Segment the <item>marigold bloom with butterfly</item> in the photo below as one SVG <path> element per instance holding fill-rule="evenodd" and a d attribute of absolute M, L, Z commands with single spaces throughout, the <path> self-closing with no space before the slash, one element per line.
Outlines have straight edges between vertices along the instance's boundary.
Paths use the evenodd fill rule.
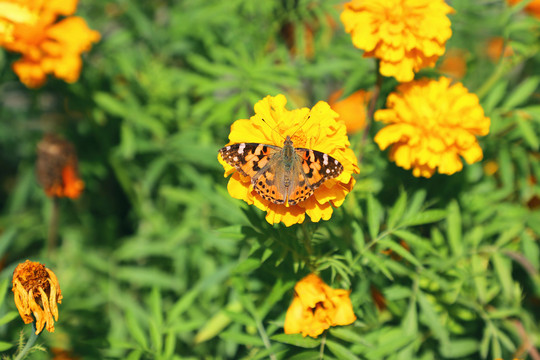
<path fill-rule="evenodd" d="M 255 114 L 249 119 L 240 119 L 233 123 L 229 137 L 230 143 L 220 150 L 218 159 L 225 169 L 225 177 L 232 175 L 228 184 L 228 190 L 232 197 L 241 199 L 267 212 L 266 219 L 271 224 L 282 222 L 287 226 L 303 222 L 306 214 L 314 221 L 327 220 L 331 217 L 333 210 L 332 206 L 339 207 L 356 182 L 351 174 L 359 172 L 356 158 L 349 146 L 345 124 L 336 120 L 338 114 L 332 110 L 326 102 L 320 101 L 311 109 L 303 108 L 290 111 L 285 109 L 286 99 L 281 94 L 274 97 L 269 95 L 255 104 Z"/>

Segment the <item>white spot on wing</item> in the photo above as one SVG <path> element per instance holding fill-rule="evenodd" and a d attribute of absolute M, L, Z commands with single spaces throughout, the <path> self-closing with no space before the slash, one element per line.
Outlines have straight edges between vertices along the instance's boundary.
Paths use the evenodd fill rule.
<path fill-rule="evenodd" d="M 236 156 L 234 156 L 233 161 L 237 162 L 238 161 L 238 157 Z"/>
<path fill-rule="evenodd" d="M 239 154 L 243 154 L 245 148 L 245 144 L 243 143 L 241 144 L 240 145 L 238 151 Z"/>
<path fill-rule="evenodd" d="M 338 165 L 339 164 L 338 160 L 334 160 L 335 164 Z"/>
<path fill-rule="evenodd" d="M 327 174 L 330 173 L 330 169 L 327 168 L 326 171 Z"/>
<path fill-rule="evenodd" d="M 323 156 L 324 162 L 323 160 L 323 165 L 328 165 L 328 156 L 329 155 L 325 154 Z"/>
<path fill-rule="evenodd" d="M 231 146 L 228 146 L 225 148 L 228 152 L 230 150 Z"/>

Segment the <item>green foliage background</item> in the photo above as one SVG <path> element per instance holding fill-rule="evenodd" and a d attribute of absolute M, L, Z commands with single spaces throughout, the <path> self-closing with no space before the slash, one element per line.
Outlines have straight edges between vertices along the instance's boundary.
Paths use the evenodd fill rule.
<path fill-rule="evenodd" d="M 539 21 L 502 1 L 449 1 L 457 12 L 451 16 L 453 35 L 446 47 L 466 50 L 467 72 L 461 82 L 478 96 L 492 123 L 489 135 L 480 139 L 485 159 L 454 175 L 419 179 L 392 164 L 371 140 L 381 124 L 372 124 L 365 139 L 361 133 L 351 136 L 352 147 L 361 159 L 357 185 L 330 220 L 289 227 L 268 225 L 262 212 L 230 197 L 216 151 L 228 141 L 229 126 L 234 120 L 251 116 L 255 102 L 267 95 L 286 94 L 289 109 L 313 105 L 342 87 L 347 95 L 360 88 L 372 89 L 377 74 L 374 60 L 363 58 L 339 21 L 339 2 L 326 0 L 210 1 L 189 0 L 144 2 L 95 0 L 80 2 L 78 12 L 103 38 L 86 56 L 80 80 L 71 85 L 52 78 L 40 90 L 25 89 L 9 66 L 19 55 L 0 51 L 0 299 L 0 349 L 8 357 L 14 355 L 22 328 L 26 339 L 30 333 L 17 314 L 10 289 L 13 268 L 26 259 L 40 261 L 57 273 L 64 297 L 55 334 L 43 333 L 38 341 L 47 350 L 30 358 L 50 359 L 50 347 L 64 348 L 85 359 L 318 359 L 460 359 L 531 358 L 529 347 L 540 347 L 540 188 Z M 284 315 L 293 295 L 294 283 L 315 270 L 333 287 L 349 289 L 357 321 L 351 326 L 333 328 L 317 340 L 282 334 Z M 36 145 L 46 131 L 59 133 L 75 144 L 86 189 L 79 201 L 60 200 L 60 245 L 52 258 L 46 255 L 46 237 L 52 205 L 35 180 Z M 500 35 L 510 42 L 515 54 L 494 64 L 485 54 L 488 39 Z M 386 96 L 397 85 L 393 79 L 385 79 L 377 107 L 383 107 Z M 314 57 L 306 56 L 306 32 L 313 32 Z M 372 295 L 375 288 L 385 297 L 386 307 L 378 310 Z M 487 176 L 482 167 L 489 161 L 498 163 L 498 172 Z M 426 70 L 417 76 L 439 77 L 438 68 Z"/>

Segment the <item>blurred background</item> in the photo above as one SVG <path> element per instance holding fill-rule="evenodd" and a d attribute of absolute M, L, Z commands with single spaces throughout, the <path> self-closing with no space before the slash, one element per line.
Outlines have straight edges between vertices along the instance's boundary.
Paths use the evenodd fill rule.
<path fill-rule="evenodd" d="M 457 12 L 451 16 L 453 34 L 436 68 L 422 71 L 416 78 L 450 76 L 478 95 L 492 123 L 490 134 L 480 140 L 485 159 L 454 175 L 420 179 L 393 165 L 371 140 L 381 124 L 361 125 L 349 134 L 353 150 L 362 158 L 355 188 L 329 222 L 290 227 L 268 225 L 261 211 L 229 196 L 216 152 L 227 143 L 231 122 L 253 115 L 253 104 L 267 95 L 285 94 L 289 109 L 313 106 L 318 100 L 343 99 L 360 89 L 371 90 L 376 80 L 376 63 L 354 48 L 339 19 L 344 2 L 304 0 L 157 1 L 149 2 L 92 0 L 79 2 L 77 12 L 102 38 L 83 57 L 83 69 L 77 82 L 69 84 L 50 76 L 43 88 L 27 89 L 10 67 L 20 55 L 0 49 L 0 278 L 1 282 L 0 337 L 6 355 L 14 355 L 22 328 L 26 339 L 32 330 L 18 318 L 10 290 L 13 268 L 27 259 L 42 262 L 57 274 L 64 297 L 55 333 L 43 333 L 38 341 L 46 350 L 29 358 L 86 359 L 259 359 L 313 359 L 319 354 L 320 339 L 271 337 L 282 334 L 283 317 L 292 297 L 294 283 L 310 271 L 303 261 L 302 233 L 311 233 L 323 276 L 333 286 L 349 289 L 358 321 L 346 329 L 330 332 L 324 358 L 368 359 L 497 358 L 540 359 L 529 350 L 540 345 L 540 274 L 539 100 L 540 64 L 539 20 L 534 14 L 500 1 L 448 1 Z M 47 236 L 53 205 L 36 180 L 36 146 L 46 133 L 56 133 L 74 144 L 85 189 L 78 199 L 59 198 L 58 246 L 53 254 L 47 254 Z M 417 215 L 429 208 L 441 211 L 401 227 L 407 234 L 390 235 L 385 223 L 398 201 Z M 386 78 L 376 108 L 383 108 L 386 96 L 398 84 L 393 78 Z M 415 261 L 396 254 L 403 240 Z M 363 244 L 384 236 L 391 236 L 364 251 Z M 273 343 L 269 349 L 262 340 L 261 326 Z M 365 112 L 365 104 L 357 102 L 356 115 Z M 459 256 L 451 249 L 458 244 L 463 250 Z"/>

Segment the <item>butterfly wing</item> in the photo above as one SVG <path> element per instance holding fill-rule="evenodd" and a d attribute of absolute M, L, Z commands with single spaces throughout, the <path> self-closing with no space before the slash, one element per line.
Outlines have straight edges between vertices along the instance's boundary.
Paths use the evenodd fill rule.
<path fill-rule="evenodd" d="M 301 148 L 294 148 L 298 158 L 297 166 L 299 170 L 293 172 L 295 177 L 295 186 L 291 188 L 288 194 L 288 203 L 292 205 L 305 200 L 311 196 L 318 187 L 328 180 L 339 176 L 343 171 L 343 165 L 336 159 L 325 153 L 314 150 Z"/>
<path fill-rule="evenodd" d="M 250 177 L 255 191 L 264 199 L 277 204 L 284 204 L 283 193 L 279 190 L 276 178 L 276 173 L 280 168 L 277 160 L 280 156 L 274 157 L 275 154 L 280 152 L 281 148 L 272 145 L 253 143 L 242 143 L 238 144 L 233 144 L 222 148 L 219 152 L 223 160 L 235 168 L 240 174 Z"/>

